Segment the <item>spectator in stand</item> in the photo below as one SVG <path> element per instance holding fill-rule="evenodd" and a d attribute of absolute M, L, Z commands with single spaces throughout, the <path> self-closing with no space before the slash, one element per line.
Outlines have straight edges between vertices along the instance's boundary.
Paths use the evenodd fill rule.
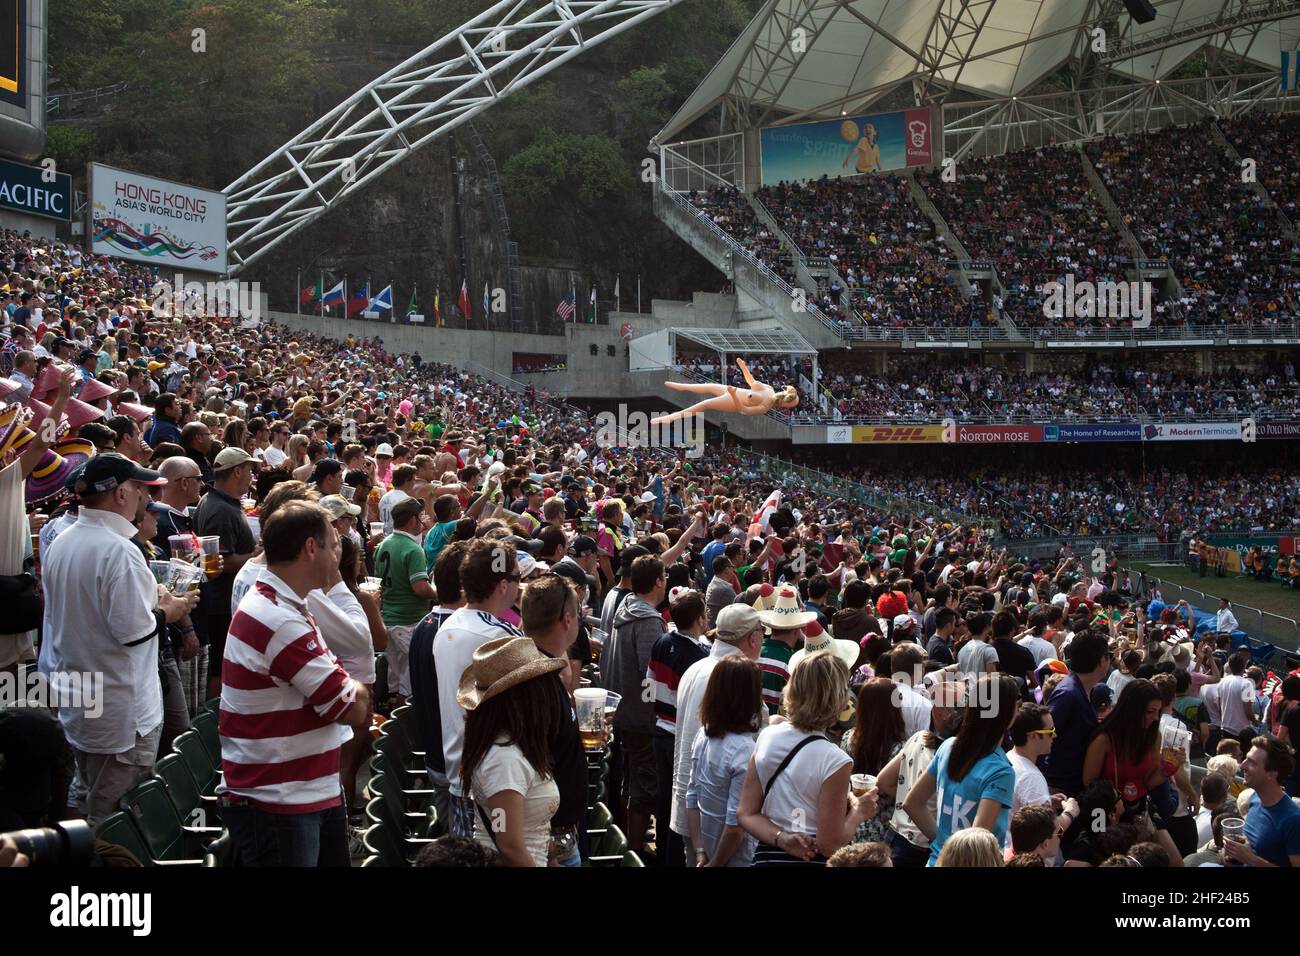
<path fill-rule="evenodd" d="M 76 761 L 78 808 L 93 826 L 118 809 L 121 798 L 152 771 L 162 734 L 163 700 L 159 676 L 159 640 L 166 639 L 166 625 L 179 623 L 197 603 L 197 593 L 178 598 L 156 583 L 140 550 L 131 541 L 149 503 L 147 488 L 165 483 L 163 476 L 112 453 L 94 456 L 75 477 L 75 490 L 82 504 L 77 521 L 42 554 L 45 606 L 40 670 L 60 694 L 59 717 Z M 102 700 L 78 699 L 67 691 L 66 674 L 102 675 Z"/>
<path fill-rule="evenodd" d="M 220 728 L 224 777 L 219 789 L 223 823 L 230 831 L 244 866 L 349 866 L 345 808 L 340 785 L 340 723 L 358 733 L 369 727 L 369 699 L 365 686 L 349 677 L 319 634 L 305 603 L 311 591 L 328 590 L 330 578 L 338 574 L 339 540 L 327 514 L 315 504 L 294 501 L 277 511 L 262 530 L 267 565 L 238 606 L 225 647 Z"/>
<path fill-rule="evenodd" d="M 1051 789 L 1077 797 L 1084 786 L 1084 766 L 1086 753 L 1100 720 L 1091 700 L 1092 689 L 1103 680 L 1110 667 L 1111 656 L 1107 639 L 1086 629 L 1074 636 L 1069 646 L 1069 672 L 1046 699 L 1056 732 L 1052 750 L 1038 760 Z"/>
<path fill-rule="evenodd" d="M 407 497 L 398 502 L 392 509 L 394 531 L 383 540 L 375 552 L 375 569 L 382 582 L 383 623 L 388 630 L 389 692 L 405 698 L 411 695 L 411 681 L 408 658 L 411 636 L 437 596 L 429 581 L 425 555 L 421 545 L 423 504 L 419 499 Z"/>
<path fill-rule="evenodd" d="M 1300 808 L 1286 793 L 1282 783 L 1296 770 L 1295 750 L 1271 735 L 1261 735 L 1251 740 L 1251 748 L 1242 763 L 1246 786 L 1253 790 L 1245 820 L 1246 843 L 1225 840 L 1223 847 L 1223 861 L 1239 865 L 1286 867 L 1300 867 Z"/>

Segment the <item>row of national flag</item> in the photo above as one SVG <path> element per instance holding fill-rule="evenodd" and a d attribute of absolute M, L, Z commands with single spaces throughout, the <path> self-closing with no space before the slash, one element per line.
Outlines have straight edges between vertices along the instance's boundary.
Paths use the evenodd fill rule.
<path fill-rule="evenodd" d="M 299 304 L 320 315 L 336 308 L 343 309 L 344 317 L 351 318 L 366 312 L 383 313 L 394 311 L 394 295 L 392 283 L 386 286 L 376 294 L 371 294 L 369 281 L 348 295 L 346 278 L 327 290 L 322 276 L 314 285 L 300 289 Z M 578 321 L 576 285 L 556 304 L 555 313 L 564 321 Z M 460 315 L 468 319 L 474 318 L 468 292 L 467 281 L 463 281 L 455 304 Z M 405 315 L 408 321 L 424 321 L 419 308 L 417 290 L 413 289 Z M 597 319 L 597 288 L 592 284 L 584 320 L 594 324 Z M 490 286 L 485 283 L 481 305 L 481 317 L 486 320 L 493 307 Z M 443 318 L 440 290 L 436 290 L 433 300 L 433 319 L 435 327 L 440 326 Z M 615 311 L 621 311 L 621 276 L 614 284 Z M 640 306 L 640 281 L 638 276 L 637 291 L 639 312 Z"/>
<path fill-rule="evenodd" d="M 326 291 L 323 277 L 312 286 L 300 289 L 299 305 L 309 308 L 317 314 L 327 313 L 332 309 L 345 307 L 344 314 L 348 319 L 367 312 L 381 314 L 394 311 L 394 291 L 391 283 L 372 296 L 369 281 L 348 296 L 346 278 Z M 418 289 L 413 288 L 405 316 L 408 321 L 424 321 L 419 306 Z M 473 318 L 468 292 L 467 283 L 463 281 L 456 304 L 461 316 Z M 440 327 L 443 318 L 440 290 L 435 290 L 433 301 L 433 319 L 435 327 Z M 482 303 L 482 316 L 485 320 L 491 308 L 490 287 L 485 284 Z"/>

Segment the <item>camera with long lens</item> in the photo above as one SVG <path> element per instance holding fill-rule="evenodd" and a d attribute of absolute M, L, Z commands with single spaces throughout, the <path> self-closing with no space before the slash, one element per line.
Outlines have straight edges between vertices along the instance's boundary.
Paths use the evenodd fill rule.
<path fill-rule="evenodd" d="M 89 824 L 82 820 L 60 821 L 52 827 L 41 827 L 13 831 L 3 834 L 15 843 L 19 852 L 27 856 L 32 867 L 57 867 L 70 868 L 90 866 L 94 855 L 94 833 Z"/>

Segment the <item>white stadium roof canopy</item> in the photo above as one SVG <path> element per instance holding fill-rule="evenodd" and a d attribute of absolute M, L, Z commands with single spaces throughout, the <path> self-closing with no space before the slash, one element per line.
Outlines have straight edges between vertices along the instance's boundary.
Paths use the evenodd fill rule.
<path fill-rule="evenodd" d="M 774 125 L 858 113 L 903 81 L 913 81 L 922 97 L 956 88 L 992 98 L 1023 95 L 1046 77 L 1089 50 L 1092 29 L 1108 22 L 1120 35 L 1106 37 L 1107 51 L 1096 59 L 1124 80 L 1164 79 L 1204 46 L 1216 47 L 1264 67 L 1279 69 L 1279 51 L 1300 49 L 1300 3 L 1295 0 L 1155 0 L 1156 18 L 1148 24 L 1135 24 L 1120 0 L 769 0 L 655 140 L 669 144 L 691 124 L 730 99 L 751 125 Z"/>

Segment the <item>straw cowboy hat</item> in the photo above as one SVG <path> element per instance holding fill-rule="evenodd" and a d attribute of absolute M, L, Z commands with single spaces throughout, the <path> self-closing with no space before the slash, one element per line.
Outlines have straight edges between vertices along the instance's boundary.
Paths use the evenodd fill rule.
<path fill-rule="evenodd" d="M 845 665 L 851 672 L 859 657 L 859 646 L 854 642 L 834 638 L 822 628 L 819 622 L 814 621 L 804 627 L 805 642 L 802 649 L 795 651 L 790 660 L 789 665 L 790 672 L 807 656 L 822 650 L 831 650 Z"/>
<path fill-rule="evenodd" d="M 568 666 L 564 658 L 549 658 L 540 651 L 531 639 L 524 637 L 503 637 L 486 642 L 475 651 L 471 662 L 462 675 L 457 695 L 457 703 L 468 711 L 472 711 L 484 702 L 525 681 L 564 669 Z"/>
<path fill-rule="evenodd" d="M 775 601 L 770 609 L 759 610 L 758 615 L 765 625 L 776 630 L 784 630 L 802 628 L 817 618 L 816 612 L 804 611 L 800 603 L 797 590 L 790 586 L 783 586 L 777 589 Z"/>

